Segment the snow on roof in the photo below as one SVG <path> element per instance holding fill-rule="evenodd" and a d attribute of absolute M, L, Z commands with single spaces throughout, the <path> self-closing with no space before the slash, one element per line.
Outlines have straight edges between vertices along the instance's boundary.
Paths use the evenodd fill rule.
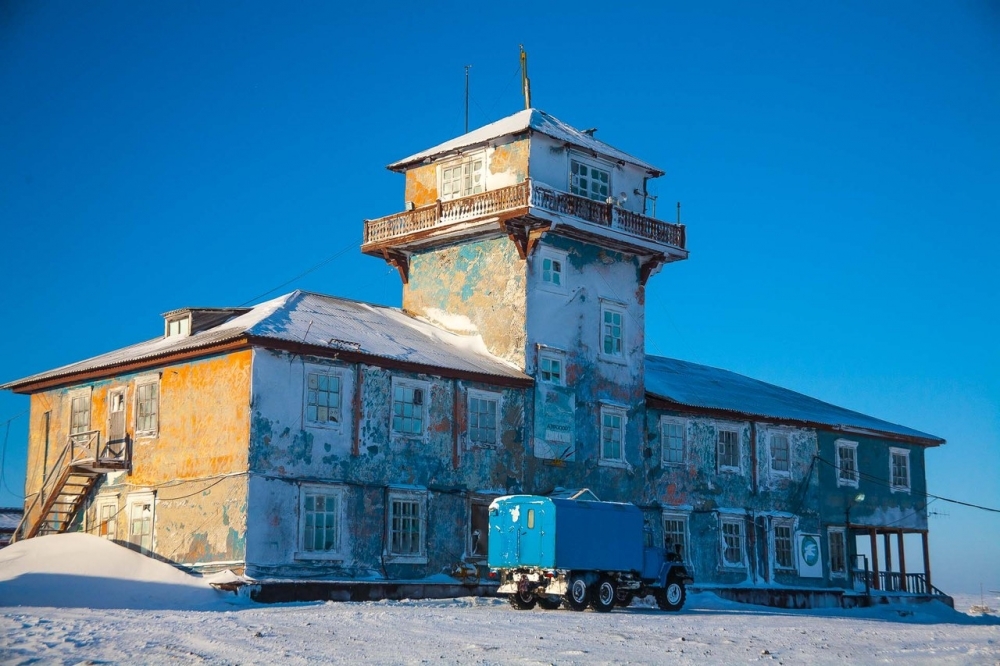
<path fill-rule="evenodd" d="M 491 140 L 510 135 L 515 135 L 531 130 L 597 153 L 610 158 L 632 164 L 651 172 L 655 175 L 663 175 L 663 171 L 574 128 L 541 110 L 535 109 L 526 109 L 463 135 L 388 165 L 389 170 L 400 171 L 411 165 L 468 147 L 486 143 Z"/>
<path fill-rule="evenodd" d="M 674 359 L 647 355 L 645 366 L 646 393 L 683 406 L 730 411 L 749 416 L 808 422 L 848 431 L 868 431 L 919 440 L 922 444 L 935 446 L 945 442 L 939 437 L 839 407 L 793 391 L 722 369 Z"/>
<path fill-rule="evenodd" d="M 254 306 L 249 311 L 222 324 L 187 337 L 175 336 L 158 338 L 2 385 L 0 389 L 16 389 L 33 383 L 155 358 L 181 352 L 207 348 L 243 338 L 266 345 L 267 340 L 290 342 L 442 369 L 524 380 L 531 379 L 513 365 L 489 353 L 480 336 L 451 333 L 405 313 L 401 309 L 370 304 L 307 292 L 297 291 Z"/>

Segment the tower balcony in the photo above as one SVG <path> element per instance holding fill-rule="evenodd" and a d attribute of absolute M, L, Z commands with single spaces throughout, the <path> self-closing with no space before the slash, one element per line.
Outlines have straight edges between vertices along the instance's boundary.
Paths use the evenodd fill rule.
<path fill-rule="evenodd" d="M 514 224 L 521 233 L 536 229 L 549 230 L 558 226 L 563 233 L 594 240 L 603 245 L 639 254 L 653 254 L 663 256 L 667 261 L 687 258 L 685 225 L 666 222 L 627 210 L 613 203 L 600 202 L 545 186 L 530 179 L 518 184 L 447 201 L 441 201 L 377 219 L 365 220 L 362 252 L 378 256 L 421 249 L 441 242 L 481 233 L 483 229 L 513 233 L 509 225 Z"/>

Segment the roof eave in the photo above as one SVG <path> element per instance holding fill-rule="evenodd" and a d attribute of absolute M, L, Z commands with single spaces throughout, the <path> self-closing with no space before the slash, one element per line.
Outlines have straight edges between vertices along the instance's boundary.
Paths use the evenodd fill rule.
<path fill-rule="evenodd" d="M 691 405 L 651 393 L 647 393 L 647 402 L 650 406 L 674 409 L 681 409 L 698 414 L 723 417 L 734 416 L 749 420 L 759 420 L 788 425 L 861 435 L 865 435 L 914 444 L 929 448 L 939 446 L 947 443 L 945 439 L 932 436 L 924 437 L 881 431 L 873 429 L 840 424 L 831 424 L 818 422 L 722 408 L 697 406 Z"/>

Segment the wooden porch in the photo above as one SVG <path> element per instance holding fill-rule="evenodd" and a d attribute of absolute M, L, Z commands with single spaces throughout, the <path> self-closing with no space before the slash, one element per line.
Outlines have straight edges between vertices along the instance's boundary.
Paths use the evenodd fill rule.
<path fill-rule="evenodd" d="M 890 593 L 889 594 L 948 597 L 932 584 L 927 530 L 855 525 L 847 525 L 852 547 L 857 550 L 857 540 L 867 538 L 870 553 L 854 555 L 851 570 L 852 582 L 855 591 L 871 594 Z M 921 556 L 922 572 L 907 572 L 906 548 L 904 538 L 905 534 L 919 534 L 921 538 Z M 895 541 L 897 561 L 893 561 L 893 541 Z"/>
<path fill-rule="evenodd" d="M 100 431 L 95 430 L 72 435 L 43 482 L 42 487 L 25 510 L 23 518 L 13 534 L 12 542 L 47 534 L 64 532 L 71 525 L 87 496 L 105 473 L 130 469 L 131 462 L 131 441 L 127 436 L 102 442 Z"/>

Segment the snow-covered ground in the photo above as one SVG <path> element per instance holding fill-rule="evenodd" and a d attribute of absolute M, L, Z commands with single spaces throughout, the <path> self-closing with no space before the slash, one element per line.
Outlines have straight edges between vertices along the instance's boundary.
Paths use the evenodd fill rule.
<path fill-rule="evenodd" d="M 934 604 L 841 611 L 783 611 L 722 601 L 710 594 L 692 595 L 682 612 L 671 615 L 642 604 L 605 614 L 564 611 L 514 611 L 503 600 L 478 598 L 428 601 L 259 605 L 213 589 L 204 581 L 93 536 L 72 534 L 35 538 L 0 551 L 0 664 L 55 663 L 320 663 L 343 662 L 405 663 L 682 663 L 967 663 L 1000 664 L 1000 613 L 968 614 Z M 956 597 L 958 611 L 980 604 L 979 594 Z M 986 605 L 997 610 L 1000 601 L 995 594 L 985 598 Z"/>

